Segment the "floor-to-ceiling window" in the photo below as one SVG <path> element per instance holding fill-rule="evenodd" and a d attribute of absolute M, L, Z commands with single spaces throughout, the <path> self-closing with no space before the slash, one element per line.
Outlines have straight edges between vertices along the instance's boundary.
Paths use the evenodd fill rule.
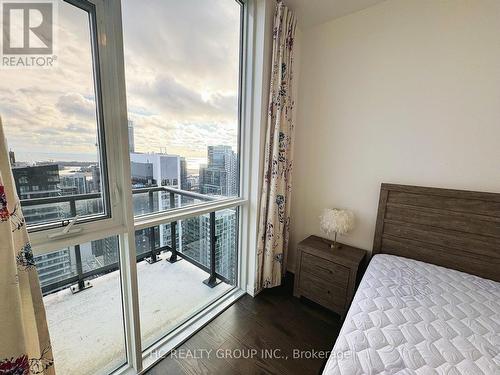
<path fill-rule="evenodd" d="M 69 2 L 58 0 L 38 4 L 49 4 L 52 17 L 50 43 L 54 60 L 51 65 L 40 67 L 26 65 L 0 68 L 0 110 L 10 151 L 10 161 L 17 192 L 20 199 L 25 220 L 32 238 L 37 236 L 43 246 L 33 243 L 34 257 L 43 294 L 57 371 L 62 374 L 109 373 L 127 362 L 126 345 L 119 259 L 118 233 L 111 232 L 106 238 L 89 236 L 97 227 L 111 228 L 120 220 L 117 206 L 121 200 L 118 196 L 110 194 L 110 180 L 117 181 L 118 177 L 110 167 L 114 161 L 105 155 L 116 152 L 116 147 L 106 139 L 106 133 L 111 130 L 103 116 L 105 109 L 99 57 L 96 5 L 87 1 Z M 19 8 L 10 11 L 10 36 L 16 35 L 16 17 L 28 17 L 29 24 L 37 24 L 37 9 Z M 30 36 L 28 47 L 40 42 L 35 34 Z M 62 233 L 75 219 L 78 223 L 66 232 Z M 30 58 L 21 54 L 19 58 Z"/>
<path fill-rule="evenodd" d="M 7 66 L 0 66 L 0 110 L 8 142 L 13 175 L 31 238 L 45 304 L 54 353 L 56 372 L 66 374 L 109 373 L 121 368 L 136 372 L 156 358 L 150 354 L 165 345 L 216 302 L 238 292 L 242 282 L 240 232 L 246 202 L 240 188 L 245 178 L 243 170 L 243 109 L 245 3 L 234 0 L 41 0 L 19 8 L 12 16 L 30 17 L 46 26 L 46 11 L 50 11 L 50 32 L 29 31 L 28 44 L 51 45 L 50 54 L 43 54 L 43 48 L 34 51 L 51 63 L 44 66 L 26 64 L 31 55 L 25 50 L 16 50 Z M 24 30 L 10 27 L 12 37 Z M 36 8 L 38 3 L 51 4 L 50 8 Z"/>
<path fill-rule="evenodd" d="M 163 253 L 155 254 L 138 266 L 139 301 L 143 350 L 187 317 L 235 286 L 237 271 L 238 216 L 233 208 L 205 214 L 197 214 L 197 207 L 239 196 L 239 120 L 242 5 L 234 0 L 154 0 L 148 1 L 122 0 L 122 12 L 127 99 L 131 181 L 134 193 L 134 215 L 145 217 L 152 213 L 159 215 L 170 211 L 169 224 L 160 225 L 136 232 L 136 243 L 145 245 L 144 251 L 165 249 Z M 191 218 L 173 220 L 177 208 L 191 208 Z M 214 275 L 213 280 L 208 280 L 207 272 Z M 168 281 L 169 287 L 159 287 Z"/>

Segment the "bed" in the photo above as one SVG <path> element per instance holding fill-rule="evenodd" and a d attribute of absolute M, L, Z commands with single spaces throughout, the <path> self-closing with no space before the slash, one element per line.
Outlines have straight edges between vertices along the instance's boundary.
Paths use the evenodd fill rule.
<path fill-rule="evenodd" d="M 375 234 L 373 256 L 361 281 L 329 359 L 323 374 L 500 374 L 500 194 L 486 193 L 386 184 L 382 184 Z"/>

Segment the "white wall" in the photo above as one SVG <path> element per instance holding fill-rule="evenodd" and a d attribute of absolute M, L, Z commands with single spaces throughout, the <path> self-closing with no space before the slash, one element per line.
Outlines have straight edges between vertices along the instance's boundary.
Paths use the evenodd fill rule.
<path fill-rule="evenodd" d="M 500 0 L 389 0 L 380 4 L 302 32 L 301 61 L 295 151 L 294 189 L 292 195 L 292 230 L 289 269 L 294 271 L 294 254 L 297 243 L 312 233 L 321 235 L 318 217 L 324 207 L 352 208 L 357 217 L 357 228 L 350 234 L 341 238 L 343 242 L 371 250 L 372 246 L 380 183 L 387 182 L 427 186 L 500 192 Z"/>

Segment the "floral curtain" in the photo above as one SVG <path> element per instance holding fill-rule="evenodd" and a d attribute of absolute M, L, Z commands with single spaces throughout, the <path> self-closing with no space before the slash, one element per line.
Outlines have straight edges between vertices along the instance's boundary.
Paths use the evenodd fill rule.
<path fill-rule="evenodd" d="M 54 374 L 52 355 L 44 307 L 33 255 L 19 201 L 15 188 L 9 162 L 7 147 L 0 118 L 0 333 L 0 375 Z"/>
<path fill-rule="evenodd" d="M 268 288 L 280 285 L 283 277 L 285 268 L 289 234 L 292 161 L 293 131 L 294 125 L 293 113 L 294 101 L 292 89 L 293 73 L 293 51 L 296 26 L 296 17 L 282 2 L 277 1 L 274 19 L 273 38 L 272 67 L 265 150 L 264 181 L 260 205 L 260 217 L 257 254 L 258 266 L 255 289 L 257 293 L 264 288 Z"/>

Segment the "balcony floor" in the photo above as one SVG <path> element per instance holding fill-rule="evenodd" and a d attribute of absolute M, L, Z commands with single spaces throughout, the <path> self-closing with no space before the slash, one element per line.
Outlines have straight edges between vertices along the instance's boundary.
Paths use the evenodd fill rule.
<path fill-rule="evenodd" d="M 93 287 L 73 295 L 68 289 L 44 297 L 47 316 L 54 355 L 56 371 L 60 374 L 91 374 L 111 371 L 125 362 L 123 314 L 121 304 L 120 273 L 116 271 L 90 281 Z M 154 342 L 198 309 L 216 299 L 231 289 L 231 285 L 222 283 L 212 289 L 201 282 L 209 276 L 204 271 L 184 260 L 171 264 L 165 261 L 167 254 L 161 254 L 161 261 L 151 265 L 144 261 L 137 264 L 139 289 L 139 298 L 143 347 Z"/>

